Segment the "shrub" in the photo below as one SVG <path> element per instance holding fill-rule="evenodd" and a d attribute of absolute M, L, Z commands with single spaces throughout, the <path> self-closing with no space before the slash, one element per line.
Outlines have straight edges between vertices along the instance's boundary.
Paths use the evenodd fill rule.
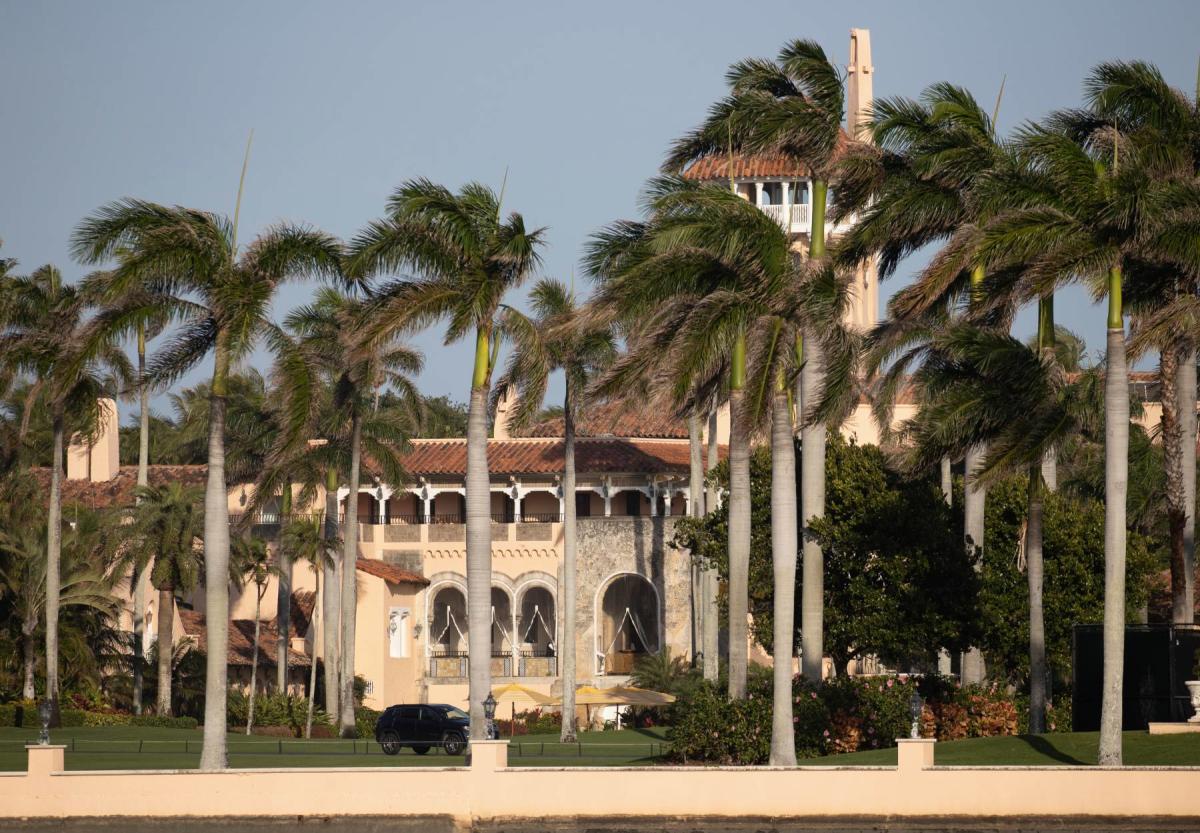
<path fill-rule="evenodd" d="M 36 726 L 38 722 L 37 713 L 38 704 L 32 700 L 16 700 L 0 704 L 0 727 L 11 727 Z"/>
<path fill-rule="evenodd" d="M 87 713 L 81 710 L 73 709 L 60 709 L 60 726 L 64 728 L 84 727 Z M 28 719 L 25 725 L 30 725 Z"/>
<path fill-rule="evenodd" d="M 382 712 L 365 707 L 359 706 L 355 710 L 356 720 L 356 737 L 360 739 L 373 739 L 375 725 Z"/>
<path fill-rule="evenodd" d="M 82 711 L 83 719 L 82 725 L 88 727 L 121 726 L 131 725 L 133 715 L 111 712 L 104 712 Z"/>
<path fill-rule="evenodd" d="M 307 699 L 301 696 L 274 692 L 256 695 L 255 700 L 254 726 L 282 726 L 290 728 L 296 738 L 304 734 L 307 709 Z M 227 721 L 231 727 L 245 726 L 248 712 L 248 697 L 240 691 L 232 690 L 228 693 L 227 708 Z M 313 737 L 320 736 L 319 729 L 331 729 L 332 723 L 322 708 L 314 704 L 313 729 Z"/>
<path fill-rule="evenodd" d="M 159 728 L 196 729 L 200 725 L 196 718 L 188 716 L 177 717 L 150 715 L 135 715 L 130 717 L 129 723 L 133 726 Z"/>

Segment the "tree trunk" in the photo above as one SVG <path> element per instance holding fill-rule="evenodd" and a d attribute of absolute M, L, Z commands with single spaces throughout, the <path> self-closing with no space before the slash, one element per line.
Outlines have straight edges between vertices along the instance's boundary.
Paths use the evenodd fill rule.
<path fill-rule="evenodd" d="M 719 629 L 720 625 L 719 604 L 719 575 L 716 567 L 708 567 L 703 574 L 703 592 L 702 596 L 703 614 L 703 675 L 706 680 L 716 683 L 719 675 Z M 707 471 L 711 472 L 718 464 L 717 414 L 715 409 L 709 414 L 708 425 L 708 443 L 706 465 Z M 705 512 L 715 511 L 720 503 L 715 483 L 708 486 L 705 496 Z"/>
<path fill-rule="evenodd" d="M 788 398 L 784 389 L 778 389 L 773 396 L 771 420 L 771 530 L 774 588 L 773 611 L 773 689 L 772 728 L 769 763 L 774 766 L 795 766 L 796 760 L 792 700 L 792 658 L 795 639 L 794 608 L 797 561 L 797 511 L 794 438 Z"/>
<path fill-rule="evenodd" d="M 135 714 L 142 714 L 143 677 L 144 671 L 144 637 L 146 596 L 144 584 L 144 572 L 135 564 L 131 577 L 133 600 L 133 643 L 132 647 L 133 667 L 132 705 Z M 146 345 L 144 324 L 139 324 L 137 330 L 137 353 L 139 388 L 139 450 L 137 476 L 137 485 L 143 487 L 148 485 L 149 431 L 149 402 L 148 389 L 144 386 Z"/>
<path fill-rule="evenodd" d="M 317 654 L 316 649 L 318 630 L 316 620 L 322 611 L 314 603 L 313 614 L 313 620 L 310 626 L 313 633 L 313 649 L 310 653 L 310 669 L 305 730 L 305 738 L 310 740 L 314 709 L 315 689 L 317 677 Z M 322 570 L 313 565 L 315 599 L 320 597 L 321 579 Z"/>
<path fill-rule="evenodd" d="M 161 716 L 172 716 L 172 677 L 174 600 L 173 589 L 159 589 L 158 598 L 157 647 L 158 654 L 157 683 L 157 702 L 156 711 Z"/>
<path fill-rule="evenodd" d="M 1044 453 L 1041 465 L 1041 474 L 1046 489 L 1050 492 L 1057 492 L 1057 454 L 1055 448 L 1050 448 Z"/>
<path fill-rule="evenodd" d="M 1125 577 L 1129 415 L 1129 393 L 1123 320 L 1120 316 L 1120 271 L 1114 269 L 1116 295 L 1114 312 L 1113 286 L 1109 289 L 1110 303 L 1105 390 L 1105 573 L 1103 659 L 1100 735 L 1098 764 L 1118 767 L 1122 762 L 1122 714 L 1124 643 L 1126 618 Z"/>
<path fill-rule="evenodd" d="M 357 597 L 357 570 L 358 530 L 357 505 L 360 475 L 361 445 L 361 419 L 356 409 L 352 416 L 351 433 L 351 455 L 343 553 L 341 597 L 341 641 L 340 655 L 341 673 L 341 693 L 339 699 L 339 733 L 341 737 L 349 739 L 357 736 L 355 714 L 354 682 L 355 678 L 355 652 Z"/>
<path fill-rule="evenodd" d="M 1171 596 L 1172 600 L 1172 623 L 1186 623 L 1192 619 L 1188 594 L 1184 545 L 1186 520 L 1182 436 L 1179 418 L 1179 401 L 1177 387 L 1179 359 L 1178 347 L 1170 345 L 1160 353 L 1159 379 L 1160 383 L 1162 414 L 1161 420 L 1165 467 Z"/>
<path fill-rule="evenodd" d="M 23 684 L 23 699 L 30 701 L 36 698 L 35 676 L 36 672 L 36 637 L 35 633 L 36 623 L 27 623 L 23 628 L 22 646 L 24 679 Z"/>
<path fill-rule="evenodd" d="M 261 602 L 266 590 L 265 584 L 256 586 L 256 598 L 254 632 L 252 650 L 252 666 L 248 704 L 248 711 L 246 729 L 246 735 L 250 735 L 253 726 L 257 683 L 257 676 L 261 627 Z"/>
<path fill-rule="evenodd" d="M 940 462 L 940 485 L 942 494 L 946 504 L 951 507 L 953 501 L 953 489 L 951 460 L 947 457 L 943 457 Z"/>
<path fill-rule="evenodd" d="M 488 739 L 488 729 L 483 704 L 491 689 L 491 554 L 490 489 L 487 454 L 488 431 L 487 410 L 488 385 L 485 377 L 480 384 L 474 385 L 471 394 L 468 415 L 466 494 L 466 542 L 467 546 L 469 695 L 470 736 L 472 740 Z"/>
<path fill-rule="evenodd" d="M 61 524 L 61 487 L 63 460 L 64 417 L 58 406 L 52 418 L 53 438 L 50 491 L 47 524 L 47 554 L 45 611 L 46 619 L 46 697 L 51 703 L 51 726 L 59 726 L 59 713 L 58 634 L 60 594 Z"/>
<path fill-rule="evenodd" d="M 563 603 L 563 629 L 559 644 L 566 647 L 558 652 L 562 658 L 562 716 L 560 734 L 561 743 L 574 743 L 576 739 L 576 714 L 575 699 L 577 676 L 576 662 L 577 566 L 575 486 L 576 482 L 575 457 L 575 432 L 571 386 L 568 378 L 564 400 L 564 469 L 563 480 L 564 502 L 564 532 L 563 588 L 561 596 Z"/>
<path fill-rule="evenodd" d="M 340 690 L 339 640 L 340 602 L 336 565 L 335 543 L 338 536 L 338 487 L 336 471 L 331 469 L 327 474 L 326 489 L 325 538 L 329 542 L 327 559 L 323 559 L 321 571 L 324 575 L 324 594 L 321 598 L 323 619 L 322 626 L 322 658 L 324 666 L 325 700 L 326 713 L 331 716 L 341 714 L 338 707 Z M 348 498 L 346 511 L 350 511 L 350 502 Z"/>
<path fill-rule="evenodd" d="M 819 544 L 808 530 L 810 522 L 824 516 L 826 427 L 823 423 L 807 424 L 809 413 L 817 405 L 824 383 L 824 359 L 819 342 L 814 338 L 805 338 L 805 361 L 802 370 L 803 397 L 800 410 L 802 420 L 801 491 L 801 521 L 803 533 L 803 561 L 801 621 L 801 667 L 804 678 L 815 684 L 821 683 L 823 666 L 824 583 L 823 554 Z"/>
<path fill-rule="evenodd" d="M 293 566 L 290 554 L 284 546 L 278 546 L 275 551 L 279 561 L 279 572 L 277 588 L 277 598 L 276 691 L 286 694 L 288 689 L 288 664 L 290 637 L 290 612 L 292 576 Z M 290 522 L 292 511 L 292 491 L 291 482 L 285 480 L 280 503 L 280 518 L 281 530 Z"/>
<path fill-rule="evenodd" d="M 1029 599 L 1030 703 L 1029 730 L 1031 734 L 1042 734 L 1045 730 L 1045 714 L 1047 703 L 1047 670 L 1043 605 L 1043 497 L 1041 483 L 1040 466 L 1030 468 L 1028 507 L 1028 518 L 1026 534 L 1026 565 Z"/>
<path fill-rule="evenodd" d="M 1197 377 L 1196 371 L 1197 355 L 1195 348 L 1187 347 L 1180 356 L 1177 380 L 1178 413 L 1181 437 L 1185 517 L 1183 535 L 1185 594 L 1184 606 L 1186 610 L 1182 622 L 1195 623 L 1195 582 L 1196 578 L 1195 541 L 1196 473 L 1197 421 L 1196 413 Z"/>
<path fill-rule="evenodd" d="M 964 489 L 964 535 L 966 547 L 979 554 L 979 560 L 975 562 L 976 572 L 982 572 L 982 550 L 985 538 L 986 487 L 977 482 L 978 471 L 983 464 L 986 454 L 986 446 L 980 444 L 968 450 L 965 460 Z M 981 684 L 987 675 L 982 652 L 977 648 L 970 648 L 963 657 L 962 670 L 962 681 L 968 684 Z"/>
<path fill-rule="evenodd" d="M 694 518 L 702 517 L 704 512 L 703 456 L 699 416 L 693 413 L 688 416 L 689 448 L 689 515 Z M 702 665 L 703 660 L 704 594 L 703 564 L 693 554 L 691 567 L 690 600 L 692 649 L 693 663 Z"/>
<path fill-rule="evenodd" d="M 729 476 L 730 480 L 728 530 L 728 639 L 729 647 L 728 694 L 731 699 L 743 699 L 746 693 L 748 653 L 748 577 L 751 537 L 751 514 L 749 460 L 750 454 L 748 431 L 743 414 L 744 390 L 739 387 L 730 391 L 730 405 Z"/>
<path fill-rule="evenodd" d="M 200 769 L 206 771 L 224 770 L 227 766 L 226 738 L 227 720 L 229 597 L 229 536 L 228 497 L 225 473 L 225 430 L 227 383 L 230 358 L 226 336 L 222 333 L 217 339 L 214 376 L 211 388 L 208 462 L 205 501 L 204 537 L 207 653 L 206 664 L 204 731 Z"/>

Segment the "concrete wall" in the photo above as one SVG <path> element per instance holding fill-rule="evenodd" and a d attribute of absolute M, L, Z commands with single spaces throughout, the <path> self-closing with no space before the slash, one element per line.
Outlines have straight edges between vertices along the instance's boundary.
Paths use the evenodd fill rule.
<path fill-rule="evenodd" d="M 438 767 L 144 772 L 63 772 L 63 747 L 32 748 L 28 773 L 0 773 L 0 819 L 124 816 L 155 817 L 300 817 L 377 816 L 439 817 L 469 828 L 480 821 L 527 820 L 526 828 L 553 829 L 550 819 L 608 821 L 646 819 L 646 829 L 661 828 L 664 818 L 682 818 L 716 829 L 722 820 L 763 819 L 762 829 L 775 829 L 781 819 L 871 819 L 874 823 L 841 829 L 876 829 L 889 819 L 937 819 L 936 829 L 980 829 L 980 822 L 1021 819 L 1021 828 L 1061 829 L 1065 819 L 1143 816 L 1128 821 L 1121 830 L 1148 829 L 1150 816 L 1165 821 L 1169 829 L 1185 829 L 1200 820 L 1200 768 L 999 767 L 991 768 L 935 768 L 932 741 L 902 741 L 899 766 L 870 768 L 805 767 L 796 769 L 692 767 L 525 769 L 507 767 L 507 743 L 500 741 L 473 744 L 469 768 Z"/>

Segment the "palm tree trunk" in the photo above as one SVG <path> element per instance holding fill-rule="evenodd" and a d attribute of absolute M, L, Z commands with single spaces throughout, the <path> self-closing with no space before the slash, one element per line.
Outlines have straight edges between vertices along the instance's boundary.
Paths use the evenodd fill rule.
<path fill-rule="evenodd" d="M 704 511 L 703 455 L 699 417 L 694 413 L 688 415 L 689 451 L 689 515 L 694 518 L 703 517 Z M 691 597 L 690 602 L 692 629 L 692 644 L 693 662 L 702 662 L 703 658 L 704 594 L 703 564 L 693 556 L 691 568 Z"/>
<path fill-rule="evenodd" d="M 360 476 L 361 446 L 361 419 L 356 408 L 352 416 L 351 433 L 351 454 L 347 504 L 344 529 L 345 533 L 341 582 L 341 645 L 340 652 L 341 684 L 339 721 L 339 735 L 347 739 L 356 737 L 354 684 L 355 678 L 355 640 L 356 636 L 358 523 L 357 505 Z"/>
<path fill-rule="evenodd" d="M 1120 766 L 1122 762 L 1123 662 L 1126 618 L 1125 580 L 1129 418 L 1129 396 L 1125 338 L 1121 301 L 1121 270 L 1115 267 L 1110 272 L 1105 393 L 1105 573 L 1103 659 L 1100 734 L 1098 761 L 1100 765 Z"/>
<path fill-rule="evenodd" d="M 1054 447 L 1046 450 L 1041 463 L 1041 473 L 1046 489 L 1051 492 L 1057 492 L 1057 455 Z"/>
<path fill-rule="evenodd" d="M 478 340 L 482 345 L 484 370 L 480 371 L 477 357 L 476 372 L 470 398 L 468 417 L 466 493 L 466 533 L 467 555 L 469 690 L 470 739 L 475 740 L 487 739 L 488 729 L 483 704 L 491 689 L 491 560 L 490 487 L 487 454 L 488 431 L 487 416 L 488 385 L 486 372 L 488 335 L 480 330 Z"/>
<path fill-rule="evenodd" d="M 204 537 L 207 653 L 206 666 L 204 730 L 200 769 L 206 771 L 224 770 L 227 766 L 226 728 L 227 722 L 229 595 L 229 552 L 230 548 L 227 487 L 225 473 L 225 431 L 227 384 L 230 360 L 227 335 L 221 334 L 217 338 L 214 374 L 211 389 L 207 481 L 205 495 Z"/>
<path fill-rule="evenodd" d="M 568 378 L 564 399 L 564 472 L 563 477 L 564 517 L 563 606 L 563 630 L 559 644 L 566 648 L 559 652 L 562 657 L 562 714 L 560 740 L 565 743 L 574 743 L 576 739 L 576 713 L 575 698 L 577 674 L 576 663 L 577 569 L 576 556 L 576 510 L 574 497 L 576 480 L 575 459 L 575 432 L 571 386 Z"/>
<path fill-rule="evenodd" d="M 772 466 L 771 485 L 771 532 L 774 587 L 773 614 L 773 692 L 772 725 L 769 762 L 774 766 L 795 766 L 796 760 L 792 701 L 792 659 L 795 636 L 794 607 L 797 561 L 797 515 L 794 438 L 788 398 L 785 389 L 779 388 L 772 398 L 771 441 Z"/>
<path fill-rule="evenodd" d="M 1026 534 L 1026 565 L 1029 599 L 1030 700 L 1029 729 L 1031 734 L 1040 734 L 1045 732 L 1045 714 L 1047 702 L 1047 671 L 1043 601 L 1043 498 L 1039 465 L 1030 470 L 1028 501 L 1028 520 Z"/>
<path fill-rule="evenodd" d="M 276 624 L 277 628 L 276 661 L 276 691 L 287 694 L 288 678 L 288 652 L 290 641 L 290 612 L 292 576 L 293 566 L 291 557 L 286 547 L 278 545 L 276 552 L 279 562 L 279 572 L 277 590 L 277 611 Z M 280 502 L 280 517 L 281 531 L 290 521 L 292 510 L 292 488 L 290 480 L 285 480 Z"/>
<path fill-rule="evenodd" d="M 141 714 L 142 706 L 144 663 L 144 637 L 146 596 L 144 584 L 144 572 L 135 564 L 131 577 L 133 596 L 133 643 L 132 648 L 133 670 L 132 706 L 135 714 Z M 137 330 L 137 353 L 139 388 L 139 450 L 137 476 L 137 486 L 144 487 L 148 485 L 149 432 L 149 401 L 148 390 L 143 383 L 145 375 L 146 343 L 144 324 L 139 324 Z"/>
<path fill-rule="evenodd" d="M 323 618 L 322 631 L 322 659 L 324 664 L 325 708 L 328 715 L 340 715 L 338 704 L 340 691 L 339 640 L 340 604 L 334 543 L 338 537 L 338 484 L 336 471 L 332 469 L 327 472 L 326 492 L 325 537 L 329 543 L 328 558 L 323 559 L 323 567 L 325 592 L 321 598 Z M 347 499 L 347 511 L 351 507 Z"/>
<path fill-rule="evenodd" d="M 256 594 L 255 620 L 252 653 L 252 668 L 248 704 L 248 712 L 246 728 L 246 735 L 250 735 L 253 726 L 257 683 L 257 676 L 261 626 L 261 602 L 266 589 L 264 585 L 257 585 Z"/>
<path fill-rule="evenodd" d="M 986 487 L 978 482 L 978 471 L 982 467 L 986 454 L 986 446 L 980 444 L 969 449 L 965 458 L 964 489 L 964 533 L 966 546 L 974 552 L 979 552 L 981 559 L 975 562 L 975 568 L 978 573 L 982 570 L 982 548 L 984 543 L 985 529 Z M 987 675 L 982 652 L 977 648 L 970 648 L 963 657 L 962 670 L 962 681 L 968 684 L 981 684 Z"/>
<path fill-rule="evenodd" d="M 63 459 L 64 427 L 64 415 L 59 407 L 55 405 L 55 412 L 52 418 L 53 438 L 50 491 L 47 524 L 47 554 L 45 611 L 46 619 L 46 698 L 50 701 L 52 714 L 51 723 L 53 727 L 59 725 L 59 708 L 58 639 L 61 543 L 61 486 Z"/>
<path fill-rule="evenodd" d="M 1196 351 L 1190 348 L 1184 350 L 1179 361 L 1177 388 L 1179 422 L 1181 437 L 1185 517 L 1183 537 L 1185 596 L 1182 622 L 1195 623 L 1195 587 L 1196 573 L 1195 550 L 1196 462 L 1197 432 L 1196 403 L 1197 394 Z"/>
<path fill-rule="evenodd" d="M 702 639 L 703 653 L 703 675 L 706 680 L 716 683 L 719 675 L 719 574 L 715 567 L 709 566 L 703 573 L 702 613 L 703 629 Z M 708 442 L 706 468 L 709 473 L 718 465 L 717 413 L 715 409 L 709 414 L 708 425 Z M 708 486 L 705 496 L 705 511 L 715 511 L 719 502 L 716 483 Z"/>
<path fill-rule="evenodd" d="M 158 666 L 157 671 L 157 703 L 156 710 L 159 716 L 172 716 L 172 675 L 174 596 L 173 589 L 159 589 L 157 633 Z"/>
<path fill-rule="evenodd" d="M 36 699 L 36 690 L 35 683 L 37 651 L 36 646 L 36 622 L 27 622 L 23 627 L 22 647 L 24 678 L 22 695 L 25 700 L 30 701 Z"/>
<path fill-rule="evenodd" d="M 800 412 L 803 421 L 801 447 L 801 519 L 803 534 L 803 564 L 801 618 L 802 657 L 802 675 L 812 683 L 819 684 L 822 679 L 824 648 L 823 636 L 824 612 L 823 553 L 819 544 L 807 530 L 811 521 L 824 516 L 826 427 L 823 423 L 808 424 L 808 412 L 817 405 L 824 382 L 824 359 L 819 342 L 816 338 L 805 338 L 805 359 L 802 371 L 802 397 Z"/>
<path fill-rule="evenodd" d="M 1159 379 L 1161 392 L 1163 449 L 1166 473 L 1166 488 L 1171 595 L 1172 599 L 1172 623 L 1190 622 L 1191 613 L 1188 595 L 1184 542 L 1186 520 L 1182 437 L 1179 419 L 1179 401 L 1177 388 L 1179 355 L 1176 345 L 1169 345 L 1160 353 Z"/>
<path fill-rule="evenodd" d="M 311 625 L 313 636 L 313 649 L 310 653 L 310 670 L 305 731 L 305 738 L 310 740 L 314 709 L 315 689 L 317 677 L 317 656 L 316 647 L 318 630 L 316 620 L 321 612 L 319 608 L 314 604 L 313 613 L 313 621 Z M 321 579 L 322 570 L 312 565 L 314 576 L 314 600 L 320 597 Z"/>
<path fill-rule="evenodd" d="M 748 580 L 751 534 L 750 478 L 749 469 L 750 450 L 748 433 L 743 414 L 744 390 L 739 386 L 732 389 L 730 395 L 730 425 L 729 458 L 730 480 L 728 534 L 728 617 L 729 669 L 728 694 L 731 699 L 741 699 L 746 695 L 748 653 Z"/>
<path fill-rule="evenodd" d="M 953 496 L 952 467 L 950 457 L 943 457 L 940 462 L 940 486 L 943 497 L 947 505 L 952 505 Z"/>

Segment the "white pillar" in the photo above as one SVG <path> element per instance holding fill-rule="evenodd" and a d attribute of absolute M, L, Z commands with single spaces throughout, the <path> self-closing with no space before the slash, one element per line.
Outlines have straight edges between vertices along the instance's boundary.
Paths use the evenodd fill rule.
<path fill-rule="evenodd" d="M 611 517 L 611 510 L 612 490 L 610 484 L 605 484 L 602 494 L 604 505 L 604 517 Z"/>
<path fill-rule="evenodd" d="M 755 206 L 762 206 L 762 202 L 763 182 L 754 182 L 755 190 Z"/>
<path fill-rule="evenodd" d="M 650 517 L 657 517 L 658 490 L 655 484 L 651 482 L 648 492 L 650 499 Z"/>

